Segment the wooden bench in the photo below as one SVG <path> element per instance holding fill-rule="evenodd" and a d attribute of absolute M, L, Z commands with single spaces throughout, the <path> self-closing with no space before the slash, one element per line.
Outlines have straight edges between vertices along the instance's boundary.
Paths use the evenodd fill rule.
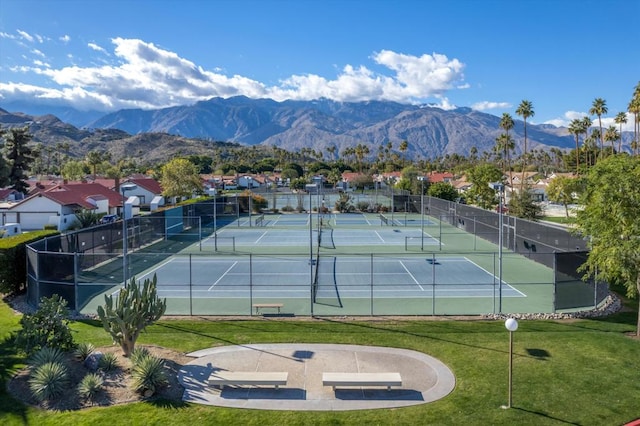
<path fill-rule="evenodd" d="M 239 386 L 244 385 L 256 385 L 275 386 L 276 390 L 281 385 L 286 385 L 288 376 L 288 372 L 256 372 L 218 371 L 210 374 L 208 381 L 208 384 L 212 386 L 218 386 L 221 388 L 227 385 L 235 385 Z"/>
<path fill-rule="evenodd" d="M 402 386 L 402 380 L 399 373 L 389 372 L 383 372 L 381 373 L 323 373 L 323 386 L 332 386 L 335 392 L 336 386 L 386 386 L 388 391 L 393 386 Z"/>
<path fill-rule="evenodd" d="M 282 307 L 283 307 L 283 303 L 256 303 L 252 305 L 255 310 L 256 310 L 256 314 L 259 314 L 259 310 L 262 309 L 276 309 L 276 307 L 279 314 Z"/>

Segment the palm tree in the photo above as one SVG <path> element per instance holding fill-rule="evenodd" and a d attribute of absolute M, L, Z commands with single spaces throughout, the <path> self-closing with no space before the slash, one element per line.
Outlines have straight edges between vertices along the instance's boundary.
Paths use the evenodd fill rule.
<path fill-rule="evenodd" d="M 405 164 L 405 159 L 404 154 L 408 148 L 408 142 L 405 140 L 404 140 L 400 143 L 399 150 L 402 152 L 403 156 L 402 165 L 403 163 L 403 169 Z"/>
<path fill-rule="evenodd" d="M 636 87 L 635 86 L 634 94 L 628 106 L 628 111 L 634 115 L 634 139 L 632 143 L 633 147 L 633 154 L 637 156 L 638 150 L 638 136 L 640 133 L 640 122 L 639 118 L 640 114 L 640 81 Z"/>
<path fill-rule="evenodd" d="M 614 142 L 620 138 L 620 135 L 615 127 L 616 126 L 611 125 L 608 129 L 607 127 L 604 137 L 604 141 L 611 142 L 612 150 L 615 154 L 615 149 Z"/>
<path fill-rule="evenodd" d="M 575 135 L 576 155 L 576 175 L 580 174 L 579 173 L 579 160 L 580 156 L 579 147 L 579 136 L 583 130 L 583 125 L 582 120 L 578 119 L 573 119 L 570 123 L 568 129 L 569 133 Z"/>
<path fill-rule="evenodd" d="M 604 148 L 603 140 L 602 136 L 603 136 L 602 124 L 601 119 L 602 115 L 606 114 L 608 111 L 605 100 L 601 98 L 596 98 L 593 102 L 589 112 L 590 115 L 595 115 L 598 117 L 600 133 L 600 137 L 599 139 L 600 143 L 600 147 L 601 153 Z"/>
<path fill-rule="evenodd" d="M 500 121 L 500 126 L 505 132 L 505 136 L 501 141 L 502 146 L 504 149 L 504 153 L 505 159 L 509 160 L 509 151 L 507 151 L 507 148 L 513 149 L 514 143 L 510 136 L 509 131 L 514 128 L 514 123 L 513 119 L 510 114 L 504 112 Z M 510 161 L 508 161 L 509 165 L 509 185 L 512 186 L 513 185 L 511 168 Z"/>
<path fill-rule="evenodd" d="M 619 136 L 620 134 L 618 149 L 619 147 L 618 152 L 622 152 L 622 125 L 627 123 L 627 116 L 625 112 L 619 112 L 616 116 L 614 120 L 616 124 L 619 124 Z"/>
<path fill-rule="evenodd" d="M 524 184 L 526 168 L 527 154 L 527 119 L 535 115 L 532 103 L 526 99 L 521 102 L 516 110 L 516 115 L 523 117 L 524 127 L 524 145 L 521 187 L 521 191 L 522 191 Z"/>
<path fill-rule="evenodd" d="M 589 129 L 592 125 L 592 121 L 590 117 L 588 116 L 584 116 L 582 120 L 583 132 L 582 132 L 584 135 L 583 144 L 586 143 L 587 139 L 589 139 Z M 587 168 L 590 164 L 588 157 L 586 162 Z M 587 150 L 586 155 L 589 156 L 589 152 Z"/>

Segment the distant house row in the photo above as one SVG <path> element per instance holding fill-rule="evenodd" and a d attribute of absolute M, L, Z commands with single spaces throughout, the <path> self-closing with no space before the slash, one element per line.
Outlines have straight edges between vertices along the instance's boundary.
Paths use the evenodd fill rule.
<path fill-rule="evenodd" d="M 121 215 L 126 203 L 131 205 L 134 214 L 139 214 L 140 209 L 152 211 L 176 200 L 164 200 L 160 183 L 156 180 L 147 176 L 140 175 L 121 180 L 100 178 L 79 182 L 70 182 L 59 179 L 39 180 L 29 180 L 30 187 L 26 195 L 12 189 L 0 189 L 0 225 L 17 222 L 23 230 L 34 230 L 43 229 L 46 225 L 55 226 L 58 230 L 63 231 L 71 227 L 76 218 L 75 213 L 80 210 L 89 210 L 96 213 Z M 213 196 L 218 190 L 252 189 L 282 187 L 288 187 L 291 181 L 282 178 L 279 174 L 266 175 L 254 174 L 230 175 L 210 175 L 201 175 L 204 192 Z M 459 193 L 464 194 L 471 186 L 465 176 L 457 177 L 448 172 L 432 172 L 424 175 L 429 183 L 446 182 L 454 186 Z M 526 182 L 532 190 L 536 201 L 547 201 L 546 189 L 550 181 L 559 175 L 573 176 L 569 174 L 554 174 L 544 179 L 536 179 L 537 173 L 529 172 L 523 176 Z M 381 189 L 396 185 L 401 178 L 401 172 L 392 172 L 372 176 L 376 188 Z M 335 188 L 342 191 L 353 191 L 358 180 L 362 177 L 362 173 L 344 172 Z M 522 173 L 513 173 L 510 183 L 510 176 L 505 176 L 507 197 L 521 186 Z"/>

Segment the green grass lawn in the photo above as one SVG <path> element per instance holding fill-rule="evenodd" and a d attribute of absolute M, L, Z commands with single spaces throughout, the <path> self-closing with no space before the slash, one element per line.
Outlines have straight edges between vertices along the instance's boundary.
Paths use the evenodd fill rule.
<path fill-rule="evenodd" d="M 567 218 L 566 216 L 547 216 L 543 217 L 544 222 L 545 221 L 568 225 L 571 224 L 575 224 L 576 222 L 576 218 L 571 216 Z"/>
<path fill-rule="evenodd" d="M 323 319 L 273 320 L 165 320 L 151 327 L 139 339 L 140 343 L 161 345 L 185 352 L 221 345 L 273 342 L 337 343 L 388 346 L 417 350 L 436 357 L 448 365 L 456 376 L 456 389 L 445 398 L 435 402 L 406 408 L 341 412 L 305 412 L 232 409 L 164 401 L 149 402 L 71 412 L 47 412 L 27 407 L 12 399 L 6 392 L 6 382 L 25 362 L 7 339 L 10 331 L 18 329 L 18 318 L 5 303 L 0 303 L 0 376 L 3 383 L 0 392 L 0 425 L 168 425 L 240 424 L 245 425 L 336 425 L 340 424 L 451 425 L 544 425 L 567 424 L 592 425 L 619 425 L 640 417 L 640 367 L 640 342 L 625 335 L 635 330 L 636 312 L 626 312 L 601 320 L 553 321 L 522 321 L 514 337 L 513 409 L 505 410 L 499 407 L 507 402 L 508 386 L 508 334 L 502 321 L 406 320 L 377 318 L 366 321 Z M 73 322 L 75 342 L 87 341 L 97 346 L 110 343 L 110 338 L 96 321 Z"/>

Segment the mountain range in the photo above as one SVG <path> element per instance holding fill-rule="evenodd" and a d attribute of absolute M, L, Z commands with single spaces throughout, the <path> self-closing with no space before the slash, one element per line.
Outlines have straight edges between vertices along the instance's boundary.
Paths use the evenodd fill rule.
<path fill-rule="evenodd" d="M 356 102 L 337 102 L 324 99 L 313 101 L 290 101 L 278 102 L 268 99 L 253 99 L 240 96 L 229 98 L 213 98 L 190 105 L 151 110 L 127 109 L 101 115 L 95 111 L 85 112 L 63 107 L 49 107 L 56 114 L 32 115 L 47 111 L 27 103 L 0 105 L 0 124 L 4 127 L 11 125 L 29 124 L 35 141 L 45 145 L 68 142 L 71 155 L 82 155 L 92 149 L 109 150 L 116 159 L 126 155 L 134 155 L 142 149 L 145 155 L 153 155 L 154 150 L 177 152 L 185 154 L 206 152 L 212 141 L 222 141 L 248 145 L 271 145 L 292 151 L 309 148 L 326 152 L 327 147 L 336 146 L 336 153 L 359 144 L 368 145 L 371 158 L 376 156 L 380 146 L 392 141 L 393 149 L 397 151 L 402 141 L 407 141 L 408 147 L 404 155 L 410 158 L 433 158 L 450 154 L 468 155 L 474 146 L 479 153 L 492 151 L 496 138 L 504 131 L 499 127 L 500 117 L 466 108 L 452 110 L 382 101 Z M 528 149 L 556 147 L 563 150 L 575 147 L 575 139 L 565 128 L 527 123 Z M 514 117 L 515 125 L 511 132 L 518 154 L 522 151 L 524 139 L 524 123 Z M 623 144 L 628 146 L 632 138 L 631 132 L 624 132 Z M 132 150 L 128 145 L 135 144 L 137 148 Z M 60 120 L 57 116 L 65 117 L 67 122 Z"/>

